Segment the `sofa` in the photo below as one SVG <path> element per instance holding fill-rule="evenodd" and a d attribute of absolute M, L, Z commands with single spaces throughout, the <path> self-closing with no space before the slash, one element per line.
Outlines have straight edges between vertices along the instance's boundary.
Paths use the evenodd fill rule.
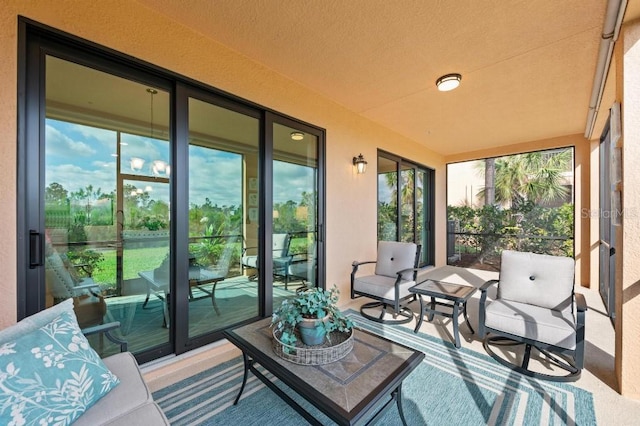
<path fill-rule="evenodd" d="M 168 420 L 154 400 L 132 353 L 124 352 L 101 359 L 91 347 L 79 327 L 73 308 L 73 299 L 68 299 L 59 304 L 26 318 L 14 325 L 0 331 L 0 424 L 28 424 L 49 423 L 83 425 L 169 425 Z"/>

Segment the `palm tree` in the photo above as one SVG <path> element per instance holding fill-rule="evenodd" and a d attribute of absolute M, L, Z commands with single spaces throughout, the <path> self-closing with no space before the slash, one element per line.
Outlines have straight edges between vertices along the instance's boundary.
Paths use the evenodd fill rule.
<path fill-rule="evenodd" d="M 490 170 L 485 170 L 485 187 L 477 195 L 485 197 L 485 205 L 489 202 L 489 190 L 491 186 L 490 175 L 492 171 L 495 178 L 493 186 L 495 193 L 495 202 L 507 204 L 515 209 L 527 200 L 537 204 L 549 202 L 560 199 L 567 195 L 568 190 L 563 184 L 563 174 L 571 169 L 572 151 L 568 149 L 555 151 L 535 152 L 508 156 L 495 159 L 493 171 L 488 162 L 484 166 Z"/>
<path fill-rule="evenodd" d="M 401 187 L 400 196 L 402 224 L 401 236 L 400 237 L 401 241 L 406 241 L 409 234 L 411 235 L 410 241 L 414 240 L 413 230 L 414 218 L 414 200 L 418 200 L 422 195 L 422 189 L 421 174 L 418 174 L 418 184 L 416 188 L 415 198 L 414 195 L 415 169 L 411 168 L 407 169 L 402 169 L 400 173 L 400 183 Z M 398 185 L 398 173 L 394 171 L 386 173 L 384 175 L 387 187 L 391 190 L 390 202 L 384 211 L 388 211 L 392 212 L 397 211 Z M 384 217 L 379 217 L 379 223 L 382 224 L 390 220 L 389 214 Z M 379 216 L 381 211 L 379 207 Z"/>

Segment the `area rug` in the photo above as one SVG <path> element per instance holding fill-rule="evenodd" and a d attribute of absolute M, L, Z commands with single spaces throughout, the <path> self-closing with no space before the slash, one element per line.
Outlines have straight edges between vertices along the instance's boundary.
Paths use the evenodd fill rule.
<path fill-rule="evenodd" d="M 354 311 L 346 311 L 348 315 L 362 328 L 424 352 L 426 358 L 405 380 L 402 387 L 403 409 L 408 425 L 596 425 L 592 394 L 569 384 L 539 381 L 507 369 L 486 355 L 464 348 L 457 349 L 450 343 L 423 333 L 416 334 L 404 327 L 384 325 L 367 320 Z M 305 420 L 251 374 L 239 404 L 232 406 L 241 384 L 243 371 L 242 358 L 238 357 L 213 368 L 157 391 L 153 395 L 173 425 L 267 425 L 287 426 L 306 424 Z M 394 404 L 376 424 L 385 425 L 401 425 L 397 410 Z M 334 424 L 293 392 L 288 391 L 291 395 L 323 424 Z M 275 383 L 286 388 L 279 380 L 264 372 Z"/>

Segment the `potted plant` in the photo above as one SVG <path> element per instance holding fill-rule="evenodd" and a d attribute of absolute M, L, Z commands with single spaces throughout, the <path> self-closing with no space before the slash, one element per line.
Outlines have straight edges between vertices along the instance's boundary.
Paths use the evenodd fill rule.
<path fill-rule="evenodd" d="M 331 343 L 329 334 L 333 331 L 348 332 L 354 327 L 353 322 L 342 314 L 336 304 L 339 298 L 339 291 L 335 285 L 331 290 L 324 290 L 317 287 L 298 293 L 293 297 L 285 299 L 277 310 L 272 315 L 272 325 L 279 334 L 279 340 L 286 345 L 295 346 L 298 339 L 295 332 L 297 327 L 303 343 L 307 345 L 320 345 L 327 339 Z"/>

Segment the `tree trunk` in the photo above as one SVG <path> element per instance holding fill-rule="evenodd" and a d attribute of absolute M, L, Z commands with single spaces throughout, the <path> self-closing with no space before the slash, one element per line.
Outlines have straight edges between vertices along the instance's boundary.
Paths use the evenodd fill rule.
<path fill-rule="evenodd" d="M 484 192 L 485 198 L 485 205 L 493 205 L 495 202 L 495 158 L 486 158 L 485 161 L 485 188 Z"/>

